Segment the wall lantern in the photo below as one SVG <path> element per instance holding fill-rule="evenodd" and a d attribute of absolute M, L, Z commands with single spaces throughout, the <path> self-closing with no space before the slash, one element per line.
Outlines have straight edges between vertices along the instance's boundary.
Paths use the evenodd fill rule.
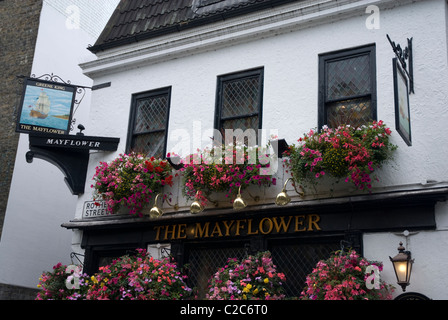
<path fill-rule="evenodd" d="M 398 248 L 399 253 L 393 258 L 389 257 L 393 265 L 396 277 L 397 277 L 397 282 L 402 288 L 403 292 L 406 292 L 406 286 L 410 285 L 410 280 L 412 269 L 412 265 L 415 259 L 411 259 L 411 251 L 405 251 L 405 249 L 402 242 L 400 242 L 400 246 Z"/>
<path fill-rule="evenodd" d="M 196 200 L 191 204 L 190 209 L 190 213 L 195 214 L 202 212 L 204 210 L 204 206 L 197 200 Z M 196 196 L 197 197 L 199 192 L 200 191 L 197 191 Z"/>
<path fill-rule="evenodd" d="M 296 187 L 295 184 L 295 180 L 292 178 L 288 178 L 285 183 L 282 190 L 277 196 L 275 202 L 277 205 L 282 206 L 287 205 L 291 200 L 290 196 L 287 194 L 286 187 L 287 183 L 291 180 L 293 181 L 293 184 L 292 184 L 296 192 L 302 197 L 304 196 L 304 192 L 299 192 Z"/>
<path fill-rule="evenodd" d="M 163 211 L 157 206 L 157 202 L 159 195 L 160 197 L 160 192 L 159 194 L 157 194 L 155 198 L 154 205 L 151 209 L 149 214 L 151 218 L 158 218 L 162 216 L 163 215 Z"/>
<path fill-rule="evenodd" d="M 239 210 L 244 209 L 247 205 L 244 200 L 241 196 L 241 185 L 238 190 L 238 194 L 233 203 L 233 207 L 235 210 Z"/>

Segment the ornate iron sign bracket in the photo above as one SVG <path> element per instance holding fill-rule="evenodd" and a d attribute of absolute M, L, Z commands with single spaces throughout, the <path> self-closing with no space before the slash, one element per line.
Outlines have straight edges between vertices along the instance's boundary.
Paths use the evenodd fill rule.
<path fill-rule="evenodd" d="M 72 84 L 70 80 L 64 81 L 60 76 L 52 74 L 44 74 L 38 77 L 33 73 L 29 79 L 35 80 L 39 80 L 51 83 L 58 84 L 66 85 L 74 87 L 76 89 L 75 98 L 73 102 L 73 111 L 71 115 L 70 122 L 70 131 L 74 131 L 74 126 L 76 122 L 76 118 L 74 116 L 86 93 L 86 89 L 92 89 L 92 87 L 77 85 Z M 27 78 L 22 75 L 17 77 L 19 80 L 19 84 L 23 85 L 23 83 Z"/>
<path fill-rule="evenodd" d="M 400 63 L 409 80 L 409 94 L 414 93 L 414 84 L 413 61 L 413 51 L 412 44 L 413 38 L 407 39 L 407 46 L 403 49 L 400 44 L 396 44 L 395 42 L 390 39 L 389 35 L 386 35 L 398 60 Z"/>

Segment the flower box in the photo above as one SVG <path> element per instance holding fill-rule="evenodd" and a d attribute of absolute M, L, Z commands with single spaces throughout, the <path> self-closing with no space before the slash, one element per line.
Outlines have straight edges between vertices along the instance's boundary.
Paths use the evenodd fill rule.
<path fill-rule="evenodd" d="M 330 176 L 339 181 L 351 182 L 358 190 L 371 190 L 373 181 L 378 179 L 374 176 L 374 171 L 392 158 L 393 152 L 397 147 L 390 142 L 391 130 L 381 121 L 375 121 L 360 127 L 352 127 L 347 124 L 334 129 L 324 126 L 320 132 L 311 130 L 297 141 L 298 143 L 289 147 L 285 153 L 287 157 L 284 161 L 295 180 L 306 187 L 315 187 L 325 177 Z"/>
<path fill-rule="evenodd" d="M 117 158 L 110 162 L 100 162 L 100 165 L 96 167 L 96 171 L 94 177 L 94 182 L 91 186 L 94 190 L 94 199 L 106 200 L 108 211 L 112 214 L 119 212 L 121 208 L 128 208 L 131 215 L 142 215 L 142 210 L 150 201 L 154 197 L 160 192 L 164 186 L 172 186 L 173 182 L 172 168 L 167 161 L 159 159 L 153 157 L 149 158 L 137 153 L 121 154 Z"/>
<path fill-rule="evenodd" d="M 252 186 L 269 186 L 276 183 L 276 179 L 272 176 L 270 168 L 273 156 L 267 153 L 265 148 L 253 147 L 248 147 L 244 145 L 224 145 L 205 150 L 192 155 L 183 160 L 183 167 L 181 170 L 183 174 L 183 183 L 184 187 L 182 193 L 186 198 L 200 201 L 204 207 L 210 200 L 212 193 L 223 194 L 225 198 L 232 202 L 238 192 Z M 215 198 L 223 199 L 218 194 Z"/>

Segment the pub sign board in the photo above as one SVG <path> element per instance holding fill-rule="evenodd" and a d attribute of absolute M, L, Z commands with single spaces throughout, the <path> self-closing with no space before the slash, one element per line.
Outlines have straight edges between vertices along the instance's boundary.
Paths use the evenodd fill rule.
<path fill-rule="evenodd" d="M 19 108 L 17 120 L 16 131 L 24 133 L 40 133 L 67 134 L 69 131 L 74 103 L 77 90 L 76 86 L 31 78 L 25 78 L 24 85 L 21 101 Z"/>
<path fill-rule="evenodd" d="M 400 135 L 408 146 L 412 146 L 411 131 L 410 108 L 409 103 L 409 99 L 408 80 L 405 73 L 398 62 L 397 58 L 393 58 L 393 68 L 394 90 L 395 114 L 396 130 Z"/>
<path fill-rule="evenodd" d="M 38 133 L 29 135 L 30 146 L 51 149 L 73 149 L 83 151 L 93 150 L 112 151 L 116 151 L 120 140 L 119 138 L 107 137 L 102 137 L 78 135 L 70 135 L 48 134 L 36 134 Z"/>

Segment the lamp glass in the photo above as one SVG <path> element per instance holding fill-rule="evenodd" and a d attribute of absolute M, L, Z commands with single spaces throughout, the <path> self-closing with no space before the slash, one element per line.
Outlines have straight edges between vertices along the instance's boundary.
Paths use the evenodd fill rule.
<path fill-rule="evenodd" d="M 394 264 L 394 268 L 396 272 L 398 282 L 408 282 L 407 276 L 408 274 L 408 261 L 394 261 L 393 264 Z"/>

